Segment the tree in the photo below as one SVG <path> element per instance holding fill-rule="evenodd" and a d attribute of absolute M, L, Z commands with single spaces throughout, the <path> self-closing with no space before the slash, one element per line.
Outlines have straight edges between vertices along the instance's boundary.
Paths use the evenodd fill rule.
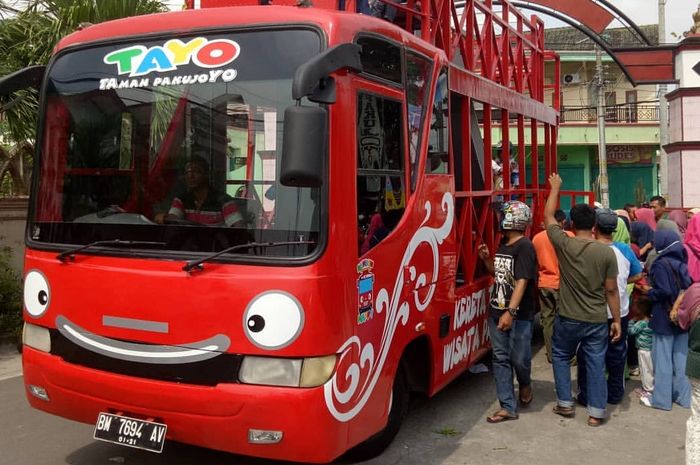
<path fill-rule="evenodd" d="M 55 46 L 61 38 L 89 23 L 97 23 L 120 18 L 158 12 L 167 10 L 166 6 L 159 0 L 28 0 L 22 10 L 11 6 L 7 0 L 0 0 L 0 50 L 4 51 L 0 58 L 0 75 L 5 75 L 31 65 L 47 64 Z M 0 196 L 9 194 L 20 195 L 26 194 L 29 183 L 25 175 L 31 167 L 38 112 L 38 93 L 34 88 L 17 92 L 5 99 L 0 99 Z M 2 147 L 3 140 L 12 147 Z"/>

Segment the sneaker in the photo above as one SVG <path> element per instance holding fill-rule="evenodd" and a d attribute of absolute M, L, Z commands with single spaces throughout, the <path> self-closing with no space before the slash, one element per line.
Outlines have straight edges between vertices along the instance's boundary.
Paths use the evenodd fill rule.
<path fill-rule="evenodd" d="M 651 395 L 645 395 L 640 397 L 640 404 L 644 406 L 652 408 L 653 406 L 651 400 Z"/>
<path fill-rule="evenodd" d="M 640 374 L 640 370 L 638 367 L 634 367 L 629 370 L 629 374 L 632 376 L 639 376 Z"/>
<path fill-rule="evenodd" d="M 642 397 L 650 396 L 651 394 L 650 392 L 645 390 L 642 388 L 635 388 L 633 392 L 639 397 L 641 398 Z"/>

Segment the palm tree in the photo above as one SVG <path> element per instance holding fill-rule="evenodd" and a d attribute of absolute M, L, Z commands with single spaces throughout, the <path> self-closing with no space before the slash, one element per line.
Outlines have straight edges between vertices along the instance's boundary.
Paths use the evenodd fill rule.
<path fill-rule="evenodd" d="M 0 77 L 30 65 L 47 64 L 53 49 L 60 39 L 87 23 L 97 23 L 120 18 L 164 11 L 168 9 L 160 0 L 27 0 L 22 10 L 11 6 L 7 0 L 0 0 L 0 50 L 4 51 L 0 58 Z M 31 165 L 38 110 L 38 93 L 34 88 L 17 92 L 5 99 L 0 99 L 0 195 L 26 195 L 26 173 Z M 10 147 L 5 147 L 2 143 L 9 143 Z"/>

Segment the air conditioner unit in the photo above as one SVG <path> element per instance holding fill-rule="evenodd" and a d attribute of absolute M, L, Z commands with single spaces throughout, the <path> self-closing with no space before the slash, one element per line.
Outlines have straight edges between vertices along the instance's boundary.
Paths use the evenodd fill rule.
<path fill-rule="evenodd" d="M 562 77 L 562 83 L 565 84 L 576 84 L 581 82 L 581 78 L 579 74 L 577 73 L 573 73 L 569 74 L 564 74 Z"/>

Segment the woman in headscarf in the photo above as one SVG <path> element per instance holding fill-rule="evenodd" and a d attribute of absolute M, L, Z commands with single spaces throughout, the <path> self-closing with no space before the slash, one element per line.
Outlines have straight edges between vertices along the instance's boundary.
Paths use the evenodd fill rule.
<path fill-rule="evenodd" d="M 694 282 L 700 282 L 700 215 L 694 215 L 689 221 L 684 242 L 688 255 L 688 269 L 690 276 Z"/>
<path fill-rule="evenodd" d="M 625 218 L 619 215 L 618 216 L 618 224 L 616 229 L 613 234 L 612 239 L 615 242 L 620 242 L 629 245 L 631 244 L 630 232 L 625 222 Z"/>
<path fill-rule="evenodd" d="M 612 238 L 613 242 L 617 242 L 631 246 L 630 234 L 626 227 L 622 217 L 618 217 L 618 222 L 616 230 L 613 233 Z M 627 287 L 627 292 L 630 296 L 634 288 L 634 283 L 630 283 Z"/>
<path fill-rule="evenodd" d="M 651 288 L 647 285 L 644 289 L 652 303 L 652 314 L 650 326 L 654 332 L 652 350 L 652 357 L 655 374 L 653 394 L 639 398 L 643 405 L 664 410 L 671 410 L 673 401 L 686 409 L 690 407 L 690 386 L 685 370 L 688 351 L 688 333 L 677 326 L 671 320 L 669 314 L 681 290 L 687 289 L 691 284 L 687 268 L 687 253 L 677 233 L 671 230 L 661 229 L 655 234 L 655 246 L 659 256 L 651 266 L 650 275 Z"/>
<path fill-rule="evenodd" d="M 631 238 L 632 244 L 637 246 L 637 248 L 633 247 L 641 261 L 645 261 L 648 253 L 653 247 L 654 232 L 651 227 L 645 223 L 638 221 L 631 223 Z"/>
<path fill-rule="evenodd" d="M 675 233 L 679 238 L 680 243 L 683 244 L 683 238 L 680 232 L 678 225 L 674 222 L 670 220 L 666 219 L 662 219 L 658 221 L 656 230 L 655 235 L 654 248 L 648 253 L 646 261 L 645 266 L 647 270 L 651 270 L 653 263 L 656 259 L 659 254 L 659 249 L 656 245 L 656 237 L 660 231 L 671 231 Z"/>
<path fill-rule="evenodd" d="M 640 208 L 636 210 L 636 214 L 637 222 L 643 223 L 647 225 L 655 232 L 657 225 L 654 213 L 652 209 L 648 208 Z"/>
<path fill-rule="evenodd" d="M 688 222 L 687 214 L 681 210 L 673 210 L 668 214 L 668 219 L 676 223 L 682 236 L 685 234 Z"/>

